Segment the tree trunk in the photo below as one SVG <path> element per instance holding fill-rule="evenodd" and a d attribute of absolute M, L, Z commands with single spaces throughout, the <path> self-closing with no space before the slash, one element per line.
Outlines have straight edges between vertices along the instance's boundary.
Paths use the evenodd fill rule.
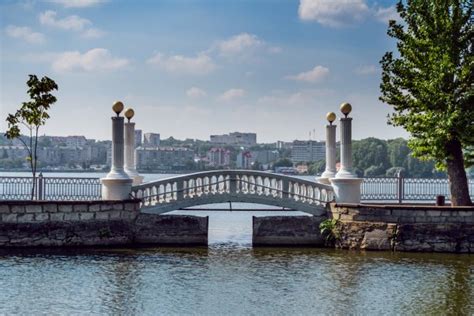
<path fill-rule="evenodd" d="M 447 149 L 449 155 L 447 159 L 447 170 L 451 195 L 451 200 L 452 206 L 468 206 L 472 205 L 469 193 L 468 183 L 466 173 L 464 166 L 464 162 L 461 143 L 456 137 L 447 144 Z"/>

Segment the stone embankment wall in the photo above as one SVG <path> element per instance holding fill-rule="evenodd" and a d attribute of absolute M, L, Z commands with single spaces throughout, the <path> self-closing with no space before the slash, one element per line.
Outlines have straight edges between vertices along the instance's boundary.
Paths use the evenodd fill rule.
<path fill-rule="evenodd" d="M 252 242 L 254 246 L 324 246 L 324 241 L 321 236 L 319 226 L 321 222 L 328 218 L 325 216 L 269 216 L 261 217 L 253 216 L 253 231 Z"/>
<path fill-rule="evenodd" d="M 96 246 L 119 245 L 163 244 L 186 245 L 207 245 L 207 231 L 208 219 L 204 217 L 188 216 L 167 216 L 157 219 L 156 215 L 140 213 L 138 201 L 131 200 L 122 202 L 102 201 L 74 202 L 12 201 L 0 201 L 0 247 L 51 246 Z"/>
<path fill-rule="evenodd" d="M 338 220 L 337 231 L 339 235 L 336 243 L 337 247 L 352 249 L 383 250 L 405 251 L 474 253 L 474 207 L 454 207 L 446 206 L 442 207 L 422 205 L 386 205 L 364 204 L 332 204 L 328 212 L 329 216 Z"/>

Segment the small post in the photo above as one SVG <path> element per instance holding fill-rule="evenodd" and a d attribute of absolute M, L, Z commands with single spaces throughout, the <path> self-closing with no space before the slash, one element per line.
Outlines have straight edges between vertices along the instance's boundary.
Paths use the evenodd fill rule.
<path fill-rule="evenodd" d="M 400 169 L 397 174 L 397 182 L 398 186 L 397 191 L 398 203 L 401 204 L 402 204 L 403 198 L 403 189 L 404 191 L 403 183 L 403 179 L 402 172 Z"/>
<path fill-rule="evenodd" d="M 43 188 L 44 180 L 43 175 L 40 171 L 40 173 L 38 177 L 38 187 L 37 198 L 38 200 L 42 200 L 44 199 L 43 192 Z"/>
<path fill-rule="evenodd" d="M 102 187 L 102 199 L 107 200 L 124 200 L 128 199 L 131 192 L 131 188 L 133 180 L 126 174 L 123 167 L 124 165 L 124 118 L 119 116 L 123 109 L 123 103 L 119 101 L 114 103 L 112 109 L 117 115 L 116 117 L 112 117 L 112 164 L 110 172 L 108 173 L 106 177 L 101 179 Z"/>

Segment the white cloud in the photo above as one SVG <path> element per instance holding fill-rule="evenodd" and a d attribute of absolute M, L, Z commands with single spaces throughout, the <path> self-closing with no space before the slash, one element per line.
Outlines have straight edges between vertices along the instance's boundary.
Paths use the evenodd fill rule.
<path fill-rule="evenodd" d="M 41 24 L 58 28 L 66 30 L 81 31 L 85 29 L 88 26 L 92 24 L 89 20 L 80 17 L 76 15 L 72 15 L 61 19 L 57 19 L 57 13 L 51 10 L 47 10 L 39 15 L 39 20 Z"/>
<path fill-rule="evenodd" d="M 218 97 L 218 100 L 221 101 L 228 102 L 242 97 L 245 95 L 245 91 L 246 90 L 233 88 L 226 91 Z"/>
<path fill-rule="evenodd" d="M 358 67 L 355 69 L 355 73 L 361 75 L 369 75 L 376 74 L 378 71 L 377 67 L 373 65 L 366 65 Z"/>
<path fill-rule="evenodd" d="M 387 23 L 390 19 L 399 21 L 400 18 L 396 10 L 395 6 L 385 7 L 368 7 L 366 0 L 300 0 L 298 12 L 300 19 L 306 21 L 315 21 L 325 26 L 334 27 L 340 27 L 350 25 L 368 18 L 374 18 L 383 23 Z"/>
<path fill-rule="evenodd" d="M 326 97 L 334 95 L 334 91 L 327 89 L 307 89 L 299 91 L 290 93 L 283 91 L 275 91 L 268 95 L 263 96 L 258 99 L 256 103 L 259 106 L 269 107 L 270 108 L 275 109 L 275 107 L 285 108 L 299 106 L 303 106 L 314 105 L 320 103 L 322 97 Z"/>
<path fill-rule="evenodd" d="M 219 52 L 223 55 L 232 55 L 241 53 L 246 50 L 250 49 L 254 49 L 263 45 L 263 43 L 256 35 L 252 34 L 244 33 L 236 35 L 227 40 L 220 42 L 218 45 Z"/>
<path fill-rule="evenodd" d="M 338 27 L 353 23 L 361 20 L 369 14 L 370 14 L 370 10 L 364 0 L 300 0 L 299 8 L 298 11 L 300 19 L 307 21 L 315 21 L 323 25 L 333 27 Z"/>
<path fill-rule="evenodd" d="M 56 3 L 62 5 L 67 8 L 81 8 L 94 6 L 102 3 L 106 1 L 102 0 L 48 0 L 51 2 Z"/>
<path fill-rule="evenodd" d="M 173 74 L 191 74 L 200 75 L 207 74 L 213 71 L 216 67 L 213 61 L 208 55 L 204 54 L 199 54 L 195 57 L 186 57 L 181 55 L 167 56 L 163 55 L 165 54 L 158 53 L 146 61 L 150 64 L 154 65 L 165 70 L 166 71 Z"/>
<path fill-rule="evenodd" d="M 120 69 L 129 65 L 129 59 L 113 57 L 107 49 L 101 48 L 94 48 L 82 54 L 80 52 L 76 51 L 65 52 L 57 55 L 52 64 L 52 69 L 58 72 L 83 71 L 89 72 L 96 71 L 107 71 Z"/>
<path fill-rule="evenodd" d="M 42 25 L 58 28 L 63 30 L 81 32 L 81 36 L 84 38 L 100 38 L 106 33 L 101 30 L 92 27 L 92 23 L 89 19 L 82 18 L 76 15 L 72 15 L 62 18 L 57 18 L 57 13 L 51 10 L 47 10 L 39 15 L 39 20 Z"/>
<path fill-rule="evenodd" d="M 192 87 L 186 91 L 186 95 L 191 98 L 193 98 L 195 99 L 207 96 L 207 93 L 203 90 L 199 88 L 196 87 Z"/>
<path fill-rule="evenodd" d="M 375 10 L 374 15 L 377 20 L 383 23 L 388 23 L 389 20 L 401 21 L 401 18 L 396 9 L 394 5 L 389 7 L 385 8 L 382 7 Z"/>
<path fill-rule="evenodd" d="M 23 27 L 11 25 L 10 25 L 6 27 L 5 31 L 7 35 L 13 38 L 16 38 L 24 40 L 30 43 L 43 43 L 45 39 L 44 35 L 43 34 L 38 32 L 34 32 L 31 28 L 25 26 Z"/>
<path fill-rule="evenodd" d="M 281 47 L 273 46 L 271 47 L 270 47 L 267 49 L 269 53 L 274 54 L 280 53 L 282 50 L 282 48 Z"/>
<path fill-rule="evenodd" d="M 330 73 L 329 69 L 323 66 L 317 65 L 319 66 L 316 66 L 312 69 L 306 72 L 303 72 L 296 75 L 289 76 L 285 77 L 288 79 L 301 81 L 312 82 L 319 82 L 326 78 L 329 74 Z"/>
<path fill-rule="evenodd" d="M 105 34 L 105 32 L 99 29 L 95 28 L 90 28 L 86 30 L 81 34 L 82 37 L 87 38 L 100 38 L 104 36 Z"/>

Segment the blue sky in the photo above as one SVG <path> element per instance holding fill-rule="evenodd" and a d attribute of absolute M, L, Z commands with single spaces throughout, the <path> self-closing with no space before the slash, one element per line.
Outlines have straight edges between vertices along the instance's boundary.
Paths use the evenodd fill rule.
<path fill-rule="evenodd" d="M 85 135 L 90 138 L 110 139 L 111 105 L 116 99 L 135 109 L 137 127 L 147 132 L 158 132 L 167 137 L 208 139 L 209 135 L 234 131 L 257 132 L 260 143 L 280 140 L 309 139 L 309 131 L 315 131 L 314 139 L 324 139 L 325 114 L 330 111 L 338 112 L 339 104 L 347 101 L 353 105 L 354 139 L 372 136 L 387 139 L 406 135 L 402 129 L 386 125 L 386 118 L 391 108 L 378 101 L 380 77 L 379 61 L 386 50 L 394 50 L 395 44 L 386 34 L 388 18 L 397 18 L 393 1 L 338 0 L 259 1 L 139 1 L 53 0 L 49 1 L 2 1 L 0 5 L 1 17 L 1 131 L 7 127 L 4 118 L 26 100 L 27 74 L 48 75 L 59 84 L 58 101 L 51 110 L 51 118 L 42 131 L 50 135 Z"/>

